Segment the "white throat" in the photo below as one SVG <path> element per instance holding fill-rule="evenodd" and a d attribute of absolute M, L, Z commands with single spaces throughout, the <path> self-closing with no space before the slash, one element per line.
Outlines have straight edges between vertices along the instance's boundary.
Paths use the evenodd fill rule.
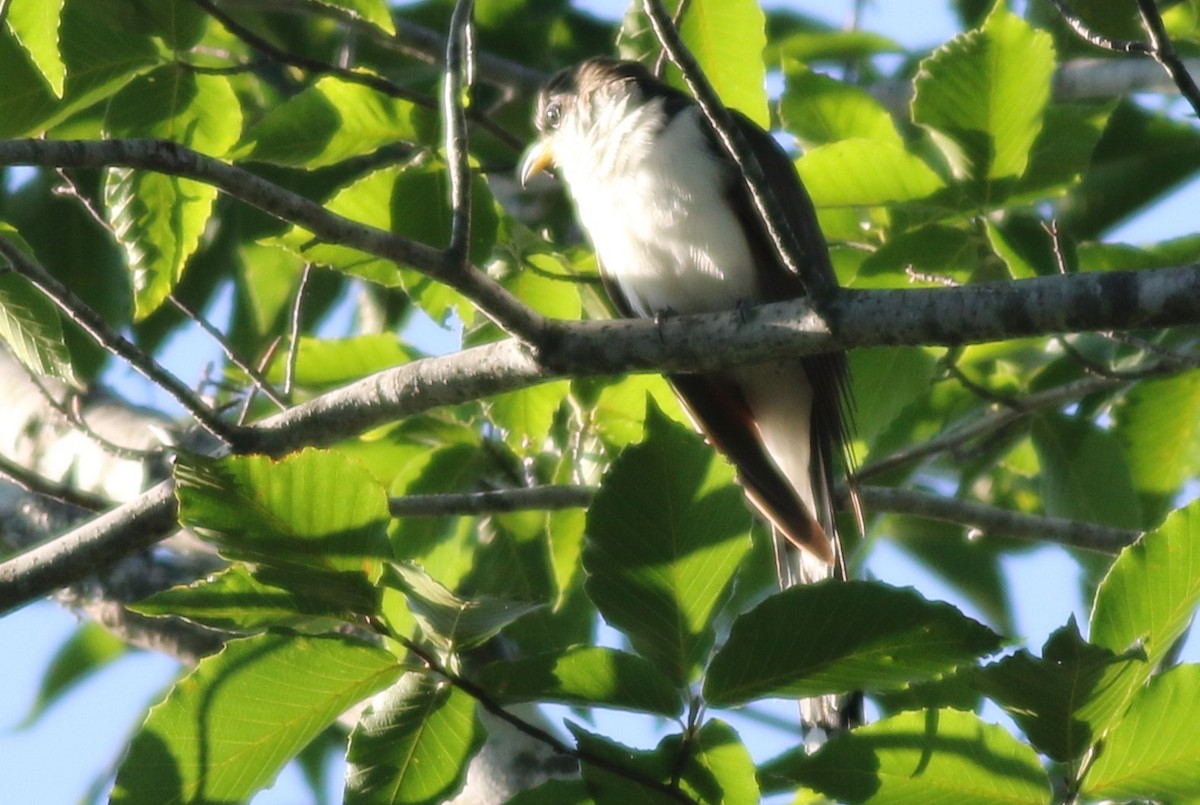
<path fill-rule="evenodd" d="M 575 200 L 580 218 L 608 275 L 615 280 L 636 314 L 650 317 L 666 310 L 682 313 L 716 311 L 761 299 L 759 281 L 742 228 L 723 194 L 728 178 L 710 151 L 698 108 L 688 108 L 666 123 L 661 99 L 639 104 L 627 95 L 612 95 L 596 104 L 597 115 L 572 115 L 555 138 L 555 157 Z"/>

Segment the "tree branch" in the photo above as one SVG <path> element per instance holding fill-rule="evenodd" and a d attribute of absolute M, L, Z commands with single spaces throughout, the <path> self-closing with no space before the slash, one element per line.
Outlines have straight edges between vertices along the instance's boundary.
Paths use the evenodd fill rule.
<path fill-rule="evenodd" d="M 194 394 L 190 388 L 115 330 L 70 290 L 8 239 L 0 236 L 0 256 L 5 259 L 14 271 L 26 279 L 69 318 L 91 336 L 100 347 L 125 361 L 133 368 L 172 397 L 208 432 L 228 445 L 233 442 L 235 429 L 226 423 Z"/>
<path fill-rule="evenodd" d="M 471 234 L 471 180 L 468 156 L 468 139 L 464 106 L 466 102 L 465 94 L 471 91 L 473 51 L 470 31 L 474 5 L 473 0 L 457 0 L 452 14 L 446 50 L 446 67 L 444 75 L 442 119 L 445 136 L 446 159 L 450 176 L 450 199 L 452 214 L 450 242 L 446 250 L 446 259 L 453 264 L 466 264 Z"/>
<path fill-rule="evenodd" d="M 864 506 L 874 511 L 916 516 L 973 528 L 993 536 L 1001 536 L 1036 542 L 1046 542 L 1112 554 L 1133 543 L 1140 536 L 1138 532 L 1051 516 L 1026 514 L 972 501 L 946 497 L 920 491 L 873 486 L 857 486 L 856 490 Z"/>
<path fill-rule="evenodd" d="M 595 496 L 596 488 L 582 485 L 548 485 L 461 493 L 407 495 L 389 499 L 389 512 L 394 518 L 436 516 L 470 516 L 529 510 L 543 511 L 587 507 Z"/>
<path fill-rule="evenodd" d="M 1143 25 L 1150 40 L 1149 55 L 1163 67 L 1192 107 L 1194 113 L 1200 117 L 1200 90 L 1186 66 L 1174 48 L 1154 0 L 1136 0 Z"/>
<path fill-rule="evenodd" d="M 332 213 L 318 203 L 283 188 L 245 170 L 204 155 L 173 142 L 154 139 L 122 139 L 99 141 L 24 140 L 0 141 L 0 166 L 15 165 L 88 168 L 127 167 L 194 179 L 210 185 L 281 220 L 303 227 L 324 241 L 344 245 L 387 260 L 412 267 L 466 295 L 503 329 L 536 344 L 546 336 L 547 321 L 476 267 L 461 268 L 438 249 Z"/>
<path fill-rule="evenodd" d="M 673 19 L 660 0 L 643 0 L 643 6 L 656 36 L 673 63 L 679 68 L 688 87 L 725 151 L 736 164 L 774 249 L 782 264 L 797 277 L 803 277 L 807 285 L 824 278 L 804 269 L 804 250 L 766 179 L 764 171 L 742 134 L 679 35 Z M 833 288 L 807 287 L 809 294 L 820 297 L 832 292 Z"/>
<path fill-rule="evenodd" d="M 246 430 L 243 448 L 277 456 L 306 445 L 326 445 L 383 424 L 439 406 L 456 404 L 562 377 L 612 374 L 630 371 L 711 371 L 729 366 L 865 346 L 937 344 L 952 345 L 1084 330 L 1138 329 L 1200 323 L 1200 265 L 1167 269 L 1045 276 L 1034 279 L 951 288 L 860 291 L 843 290 L 822 305 L 826 318 L 818 317 L 803 299 L 722 313 L 673 317 L 660 322 L 649 320 L 589 321 L 562 326 L 558 339 L 535 354 L 525 343 L 510 339 L 448 355 L 421 359 L 368 377 L 273 416 Z M 174 526 L 174 500 L 168 483 L 60 538 L 0 564 L 0 612 L 42 595 L 123 554 L 149 545 Z"/>

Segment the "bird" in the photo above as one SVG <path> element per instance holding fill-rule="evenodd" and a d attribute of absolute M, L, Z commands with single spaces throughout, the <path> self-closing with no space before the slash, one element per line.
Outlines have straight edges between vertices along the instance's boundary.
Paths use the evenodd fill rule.
<path fill-rule="evenodd" d="M 722 148 L 697 102 L 661 80 L 640 63 L 597 56 L 556 73 L 538 93 L 533 122 L 539 135 L 522 160 L 519 177 L 524 186 L 535 174 L 553 169 L 563 181 L 597 256 L 602 282 L 616 311 L 627 318 L 714 312 L 817 294 L 837 285 L 832 262 L 811 201 L 787 154 L 772 136 L 735 110 L 731 119 L 761 167 L 800 248 L 797 272 L 780 259 L 736 162 Z M 731 462 L 749 499 L 773 527 L 782 586 L 847 574 L 833 511 L 838 462 L 849 469 L 850 412 L 849 369 L 843 352 L 729 368 L 704 374 L 670 374 L 668 380 L 698 429 Z"/>

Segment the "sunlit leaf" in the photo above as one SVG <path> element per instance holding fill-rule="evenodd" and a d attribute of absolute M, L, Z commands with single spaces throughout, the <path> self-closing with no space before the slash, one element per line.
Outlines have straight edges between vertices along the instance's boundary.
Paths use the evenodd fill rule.
<path fill-rule="evenodd" d="M 395 805 L 433 805 L 447 801 L 460 789 L 466 777 L 469 761 L 483 744 L 486 735 L 476 713 L 476 703 L 469 695 L 428 673 L 407 673 L 389 689 L 377 696 L 351 736 L 347 760 L 345 804 L 386 802 Z"/>
<path fill-rule="evenodd" d="M 815 790 L 835 801 L 847 803 L 882 802 L 893 803 L 968 802 L 980 805 L 1042 804 L 1051 800 L 1050 782 L 1035 752 L 1001 727 L 984 723 L 974 714 L 947 709 L 902 713 L 833 738 L 812 756 L 799 749 L 768 762 L 759 772 L 766 791 L 780 791 L 798 784 Z"/>
<path fill-rule="evenodd" d="M 911 682 L 931 678 L 1000 648 L 1000 636 L 945 603 L 927 601 L 914 591 L 887 587 L 881 584 L 851 581 L 794 587 L 772 596 L 734 622 L 727 641 L 711 660 L 704 684 L 705 699 L 715 706 L 736 706 L 764 696 L 803 697 L 863 689 L 899 687 Z"/>
<path fill-rule="evenodd" d="M 740 559 L 749 551 L 749 516 L 730 467 L 697 437 L 653 408 L 647 417 L 647 440 L 624 450 L 607 473 L 587 517 L 587 539 L 583 557 L 587 592 L 608 623 L 625 632 L 638 652 L 658 665 L 676 685 L 688 681 L 714 640 L 712 618 L 725 596 Z"/>
<path fill-rule="evenodd" d="M 981 28 L 959 35 L 922 62 L 914 84 L 913 119 L 931 132 L 958 176 L 979 182 L 984 198 L 992 197 L 991 183 L 999 179 L 1020 177 L 1026 169 L 1033 144 L 1041 128 L 1044 108 L 1049 98 L 1054 67 L 1054 50 L 1050 37 L 1009 12 L 1004 5 L 997 5 Z"/>
<path fill-rule="evenodd" d="M 229 642 L 221 653 L 205 659 L 172 689 L 165 701 L 154 707 L 140 731 L 136 734 L 119 769 L 111 800 L 122 805 L 159 805 L 166 802 L 238 802 L 272 782 L 284 764 L 350 706 L 393 682 L 400 674 L 400 665 L 390 652 L 349 639 L 337 637 L 311 638 L 277 635 L 264 635 Z"/>
<path fill-rule="evenodd" d="M 1145 660 L 1137 654 L 1118 655 L 1107 649 L 1083 642 L 1073 619 L 1069 625 L 1058 629 L 1047 642 L 1039 659 L 1022 650 L 978 671 L 973 678 L 984 693 L 998 702 L 1018 724 L 1035 747 L 1056 761 L 1063 762 L 1074 759 L 1099 740 L 1124 710 L 1130 685 L 1141 676 Z"/>
<path fill-rule="evenodd" d="M 1152 800 L 1174 802 L 1193 801 L 1200 796 L 1200 734 L 1194 727 L 1200 717 L 1200 666 L 1189 664 L 1170 669 L 1153 679 L 1133 700 L 1127 713 L 1108 735 L 1095 762 L 1087 769 L 1082 788 L 1089 800 Z"/>
<path fill-rule="evenodd" d="M 648 661 L 638 656 L 606 648 L 579 646 L 562 653 L 499 661 L 486 666 L 473 676 L 473 680 L 501 702 L 548 701 L 585 706 L 609 707 L 656 713 L 669 718 L 678 715 L 682 705 L 679 691 Z"/>

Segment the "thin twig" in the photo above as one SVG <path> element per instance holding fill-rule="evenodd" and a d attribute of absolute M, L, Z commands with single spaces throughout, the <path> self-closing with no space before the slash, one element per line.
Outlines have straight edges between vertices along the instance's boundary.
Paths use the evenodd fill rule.
<path fill-rule="evenodd" d="M 209 0 L 190 0 L 196 5 L 221 22 L 230 33 L 264 55 L 282 63 L 305 70 L 315 75 L 332 75 L 345 81 L 362 85 L 395 99 L 404 100 L 424 108 L 437 109 L 436 101 L 426 96 L 412 92 L 389 80 L 378 75 L 330 64 L 321 60 L 283 50 L 240 23 Z M 487 117 L 473 115 L 472 120 L 509 147 L 520 152 L 524 145 L 520 139 Z"/>
<path fill-rule="evenodd" d="M 443 121 L 446 157 L 450 176 L 450 201 L 452 213 L 450 242 L 446 250 L 446 258 L 452 264 L 466 264 L 471 236 L 471 184 L 465 111 L 472 80 L 472 56 L 471 29 L 474 0 L 457 0 L 452 14 L 446 52 L 446 66 L 443 85 Z"/>
<path fill-rule="evenodd" d="M 1045 542 L 1111 554 L 1116 553 L 1136 540 L 1140 532 L 1062 518 L 1027 514 L 976 502 L 912 490 L 863 485 L 856 488 L 864 505 L 873 510 L 917 516 L 970 527 L 989 534 L 1038 542 Z"/>
<path fill-rule="evenodd" d="M 1103 49 L 1121 53 L 1150 54 L 1150 48 L 1144 43 L 1136 41 L 1114 39 L 1093 30 L 1066 4 L 1065 0 L 1052 0 L 1061 17 L 1078 36 L 1091 44 Z"/>
<path fill-rule="evenodd" d="M 1149 53 L 1166 71 L 1192 107 L 1194 114 L 1200 117 L 1200 89 L 1173 46 L 1154 0 L 1136 0 L 1143 26 L 1149 36 L 1151 45 Z"/>
<path fill-rule="evenodd" d="M 976 382 L 967 376 L 955 362 L 946 362 L 943 367 L 946 373 L 974 395 L 990 403 L 1023 412 L 1024 408 L 1020 400 L 1007 395 L 998 393 Z"/>
<path fill-rule="evenodd" d="M 249 377 L 253 385 L 281 410 L 286 408 L 287 404 L 271 387 L 267 380 L 255 368 L 244 361 L 237 355 L 232 346 L 220 331 L 174 294 L 170 293 L 167 298 L 181 313 L 196 324 L 218 344 L 228 360 Z"/>
<path fill-rule="evenodd" d="M 784 266 L 797 277 L 805 278 L 806 284 L 825 283 L 820 273 L 803 270 L 803 250 L 768 182 L 762 168 L 739 129 L 734 125 L 730 113 L 723 105 L 692 55 L 686 48 L 661 0 L 643 0 L 645 10 L 657 37 L 673 63 L 679 68 L 688 87 L 725 151 L 737 165 L 776 254 Z M 819 299 L 836 289 L 829 287 L 809 287 L 808 292 Z"/>
<path fill-rule="evenodd" d="M 225 422 L 210 409 L 182 382 L 139 348 L 116 331 L 68 288 L 6 238 L 0 237 L 0 255 L 7 259 L 13 269 L 30 282 L 74 322 L 92 337 L 102 348 L 125 361 L 146 378 L 161 388 L 179 403 L 203 428 L 226 444 L 232 444 L 236 438 L 236 428 Z"/>
<path fill-rule="evenodd" d="M 281 336 L 277 336 L 272 339 L 256 367 L 257 371 L 261 374 L 265 373 L 283 340 Z M 246 395 L 238 415 L 237 422 L 239 426 L 245 423 L 257 391 L 256 387 L 251 386 Z M 290 401 L 290 393 L 285 392 L 284 397 Z"/>
<path fill-rule="evenodd" d="M 551 485 L 462 493 L 407 495 L 389 499 L 389 509 L 391 516 L 396 518 L 432 516 L 466 516 L 530 510 L 553 510 L 588 507 L 595 494 L 596 488 L 582 485 Z"/>
<path fill-rule="evenodd" d="M 194 179 L 209 184 L 286 222 L 303 227 L 323 241 L 351 247 L 383 259 L 410 266 L 464 294 L 500 327 L 534 345 L 558 337 L 559 325 L 547 320 L 474 265 L 465 270 L 449 264 L 441 250 L 384 230 L 347 219 L 302 196 L 247 171 L 199 153 L 175 142 L 156 139 L 122 139 L 103 141 L 63 141 L 26 139 L 0 141 L 0 165 L 21 164 L 57 167 L 127 167 Z"/>
<path fill-rule="evenodd" d="M 97 495 L 79 490 L 72 482 L 52 481 L 0 454 L 0 475 L 26 492 L 47 497 L 65 504 L 77 507 L 86 511 L 101 511 L 112 503 Z"/>
<path fill-rule="evenodd" d="M 294 390 L 295 378 L 302 324 L 301 317 L 304 299 L 313 267 L 311 263 L 306 263 L 296 290 L 290 317 L 290 326 L 288 350 L 286 356 L 284 388 L 284 395 L 291 400 Z"/>
<path fill-rule="evenodd" d="M 679 802 L 696 804 L 694 800 L 679 788 L 651 777 L 638 770 L 578 747 L 571 747 L 547 730 L 526 721 L 506 710 L 482 688 L 469 680 L 449 670 L 429 652 L 407 637 L 388 630 L 390 636 L 419 658 L 429 669 L 469 696 L 488 712 L 504 721 L 523 734 L 549 747 L 553 752 L 570 757 L 636 783 Z"/>

